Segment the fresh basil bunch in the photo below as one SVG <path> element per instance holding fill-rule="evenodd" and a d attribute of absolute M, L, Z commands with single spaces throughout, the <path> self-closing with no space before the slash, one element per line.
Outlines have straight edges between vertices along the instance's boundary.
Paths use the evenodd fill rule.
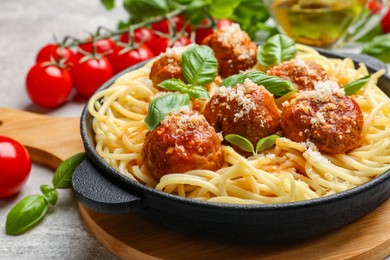
<path fill-rule="evenodd" d="M 187 19 L 191 23 L 194 30 L 201 24 L 202 19 L 212 17 L 218 19 L 227 18 L 239 23 L 242 29 L 248 33 L 252 40 L 264 40 L 262 39 L 256 39 L 256 31 L 261 30 L 269 35 L 277 33 L 276 27 L 266 25 L 266 22 L 270 16 L 268 10 L 263 1 L 245 0 L 232 0 L 228 1 L 218 0 L 123 0 L 123 9 L 129 14 L 128 20 L 119 22 L 119 28 L 125 28 L 135 24 L 143 22 L 147 19 L 153 19 L 158 16 L 164 16 L 173 11 L 182 10 Z M 115 8 L 115 0 L 100 0 L 107 10 Z"/>
<path fill-rule="evenodd" d="M 31 195 L 26 197 L 17 203 L 9 212 L 6 219 L 6 234 L 11 235 L 17 235 L 25 232 L 33 227 L 40 222 L 47 212 L 50 206 L 54 206 L 56 204 L 58 197 L 58 193 L 56 189 L 66 189 L 71 187 L 71 181 L 74 170 L 85 158 L 85 153 L 79 153 L 62 162 L 55 172 L 52 181 L 53 186 L 45 184 L 41 185 L 40 189 L 42 194 Z"/>
<path fill-rule="evenodd" d="M 287 93 L 291 91 L 296 91 L 293 85 L 290 81 L 274 76 L 270 76 L 265 73 L 258 71 L 249 72 L 244 74 L 239 74 L 233 75 L 225 79 L 220 85 L 224 87 L 235 86 L 238 84 L 243 84 L 247 78 L 248 79 L 252 80 L 255 84 L 264 86 L 270 93 L 276 96 L 282 96 Z"/>
<path fill-rule="evenodd" d="M 382 35 L 376 36 L 370 41 L 365 44 L 362 49 L 361 53 L 370 55 L 386 63 L 390 63 L 390 33 Z"/>

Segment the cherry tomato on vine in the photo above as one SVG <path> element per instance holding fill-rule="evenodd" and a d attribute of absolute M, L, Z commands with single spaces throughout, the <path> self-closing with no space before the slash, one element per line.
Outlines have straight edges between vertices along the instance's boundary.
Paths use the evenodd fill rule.
<path fill-rule="evenodd" d="M 201 27 L 204 26 L 209 26 L 207 25 L 211 22 L 207 19 L 203 19 L 200 24 L 200 27 L 196 29 L 195 34 L 195 41 L 197 44 L 201 44 L 204 38 L 205 38 L 209 35 L 213 33 L 213 28 L 211 27 Z"/>
<path fill-rule="evenodd" d="M 110 62 L 113 62 L 116 54 L 117 53 L 119 48 L 113 40 L 109 38 L 104 38 L 106 39 L 101 39 L 94 42 L 95 46 L 95 51 L 97 54 L 101 54 L 105 56 Z M 79 52 L 78 53 L 79 57 L 83 58 L 84 54 L 81 52 L 83 51 L 88 53 L 93 53 L 93 46 L 92 42 L 88 43 L 80 44 L 79 47 L 82 51 Z"/>
<path fill-rule="evenodd" d="M 134 31 L 134 42 L 137 43 L 143 43 L 149 47 L 149 49 L 152 45 L 152 43 L 156 38 L 157 40 L 157 36 L 158 35 L 154 34 L 153 30 L 152 30 L 148 28 L 142 27 L 135 30 Z M 125 33 L 120 36 L 119 41 L 123 43 L 129 43 L 129 33 Z"/>
<path fill-rule="evenodd" d="M 114 69 L 115 73 L 117 73 L 140 62 L 144 61 L 153 57 L 155 57 L 154 56 L 153 52 L 144 44 L 140 44 L 137 48 L 131 49 L 127 51 L 124 49 L 118 52 L 114 65 Z"/>
<path fill-rule="evenodd" d="M 390 9 L 389 9 L 386 15 L 382 18 L 381 23 L 383 33 L 386 33 L 384 34 L 390 33 Z"/>
<path fill-rule="evenodd" d="M 29 153 L 23 145 L 17 141 L 11 138 L 4 136 L 0 136 L 0 198 L 8 197 L 17 193 L 21 190 L 23 186 L 26 182 L 30 174 L 32 164 Z"/>
<path fill-rule="evenodd" d="M 165 19 L 159 22 L 153 23 L 151 26 L 153 30 L 161 32 L 165 34 L 170 34 L 170 22 L 177 33 L 178 32 L 182 30 L 186 22 L 185 21 L 185 17 L 181 15 L 179 15 L 173 17 L 169 19 Z M 190 35 L 192 30 L 190 24 L 187 24 L 184 30 L 188 35 L 188 38 Z"/>
<path fill-rule="evenodd" d="M 177 47 L 186 46 L 190 44 L 191 44 L 191 40 L 189 38 L 185 37 L 181 37 L 170 44 L 170 39 L 164 38 L 165 37 L 160 37 L 154 41 L 153 48 L 151 49 L 155 56 L 159 55 L 161 53 L 165 52 L 168 47 Z"/>
<path fill-rule="evenodd" d="M 49 108 L 54 108 L 59 106 L 65 103 L 67 99 L 70 94 L 72 87 L 72 81 L 70 73 L 65 69 L 47 62 L 39 62 L 34 65 L 29 71 L 26 78 L 26 87 L 28 95 L 33 102 L 34 103 L 42 107 Z"/>
<path fill-rule="evenodd" d="M 53 57 L 54 61 L 58 62 L 62 60 L 67 69 L 71 70 L 78 62 L 78 58 L 76 54 L 70 49 L 68 48 L 62 47 L 58 44 L 50 43 L 40 49 L 36 57 L 36 63 L 40 62 L 51 61 L 51 57 L 52 59 Z"/>
<path fill-rule="evenodd" d="M 93 95 L 94 92 L 105 82 L 113 76 L 113 68 L 110 62 L 106 57 L 103 56 L 98 58 L 94 57 L 87 58 L 85 61 L 81 60 L 77 65 L 74 70 L 73 77 L 73 85 L 79 95 L 87 98 Z"/>

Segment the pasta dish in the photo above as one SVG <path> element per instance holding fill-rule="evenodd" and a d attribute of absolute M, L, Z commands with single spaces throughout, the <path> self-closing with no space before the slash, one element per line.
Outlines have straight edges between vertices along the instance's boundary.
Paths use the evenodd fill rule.
<path fill-rule="evenodd" d="M 378 78 L 384 74 L 384 70 L 370 74 L 363 63 L 356 67 L 351 58 L 339 59 L 325 57 L 314 49 L 303 45 L 296 44 L 296 56 L 275 65 L 265 66 L 256 62 L 256 46 L 241 37 L 229 38 L 229 33 L 237 33 L 237 26 L 213 35 L 204 41 L 204 46 L 213 50 L 218 64 L 218 75 L 210 83 L 204 84 L 207 93 L 200 97 L 189 97 L 189 106 L 169 113 L 151 129 L 146 122 L 152 101 L 178 91 L 162 89 L 162 81 L 173 78 L 188 85 L 193 83 L 183 75 L 185 60 L 183 52 L 192 47 L 171 49 L 140 67 L 121 76 L 109 87 L 94 94 L 88 104 L 88 109 L 93 118 L 93 129 L 95 133 L 96 151 L 108 164 L 129 178 L 155 189 L 185 197 L 222 203 L 278 203 L 299 201 L 316 198 L 344 191 L 365 183 L 390 169 L 390 99 L 377 87 Z M 295 89 L 281 94 L 270 93 L 263 85 L 257 84 L 253 77 L 249 77 L 232 85 L 227 80 L 231 75 L 259 72 L 265 75 L 290 82 Z M 238 139 L 255 148 L 260 139 L 276 136 L 271 145 L 262 150 L 251 152 L 236 142 L 229 142 L 229 137 Z M 342 86 L 365 77 L 368 81 L 352 95 L 346 95 Z M 233 47 L 228 52 L 221 49 L 228 45 Z M 233 64 L 241 64 L 236 69 Z M 173 144 L 173 139 L 180 141 Z M 189 132 L 193 127 L 195 132 Z"/>

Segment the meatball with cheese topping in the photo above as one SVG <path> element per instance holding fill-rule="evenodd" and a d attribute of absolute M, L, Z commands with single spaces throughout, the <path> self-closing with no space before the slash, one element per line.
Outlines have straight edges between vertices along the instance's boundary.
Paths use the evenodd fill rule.
<path fill-rule="evenodd" d="M 299 59 L 294 59 L 292 60 L 283 62 L 283 63 L 273 67 L 265 72 L 271 76 L 277 76 L 286 80 L 291 81 L 296 89 L 300 90 L 313 89 L 316 82 L 320 81 L 324 81 L 328 80 L 328 76 L 326 72 L 322 66 L 317 63 L 313 61 L 306 61 Z"/>
<path fill-rule="evenodd" d="M 185 79 L 182 72 L 182 54 L 186 47 L 174 47 L 172 48 L 167 48 L 166 52 L 161 54 L 157 60 L 155 60 L 151 68 L 150 74 L 149 76 L 152 81 L 154 87 L 160 90 L 166 90 L 159 87 L 158 84 L 168 79 L 173 79 L 171 78 L 180 79 L 185 82 Z"/>
<path fill-rule="evenodd" d="M 209 124 L 203 116 L 197 112 L 189 109 L 182 109 L 175 112 L 168 114 L 157 127 L 146 135 L 144 144 L 142 150 L 142 157 L 147 168 L 153 176 L 155 180 L 159 181 L 162 176 L 171 173 L 183 173 L 190 170 L 201 169 L 215 171 L 221 168 L 224 162 L 222 149 L 221 138 Z"/>
<path fill-rule="evenodd" d="M 302 142 L 309 141 L 315 144 L 320 151 L 331 153 L 343 153 L 357 147 L 361 144 L 362 136 L 361 136 L 363 125 L 363 115 L 359 106 L 353 98 L 345 95 L 344 89 L 339 87 L 337 83 L 332 81 L 317 82 L 314 90 L 303 91 L 295 98 L 282 104 L 282 120 L 281 124 L 284 136 L 296 142 Z"/>
<path fill-rule="evenodd" d="M 203 114 L 207 120 L 218 132 L 222 131 L 223 135 L 232 134 L 237 134 L 250 140 L 255 146 L 259 139 L 277 132 L 280 128 L 280 115 L 272 94 L 262 86 L 258 86 L 249 79 L 246 79 L 244 84 L 239 84 L 234 87 L 220 87 L 206 105 Z"/>
<path fill-rule="evenodd" d="M 203 45 L 206 45 L 213 49 L 218 63 L 218 70 L 219 74 L 223 79 L 231 75 L 239 73 L 240 71 L 244 71 L 253 67 L 257 63 L 256 52 L 257 48 L 255 43 L 251 41 L 247 33 L 241 30 L 239 24 L 232 24 L 231 26 L 227 26 L 215 31 L 210 35 L 205 38 L 202 42 Z"/>

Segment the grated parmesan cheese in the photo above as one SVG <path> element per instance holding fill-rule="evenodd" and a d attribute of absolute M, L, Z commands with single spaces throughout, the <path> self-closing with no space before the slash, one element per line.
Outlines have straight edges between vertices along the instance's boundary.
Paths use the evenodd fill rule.
<path fill-rule="evenodd" d="M 182 56 L 183 52 L 187 50 L 187 48 L 193 45 L 194 44 L 189 44 L 191 45 L 183 46 L 175 46 L 165 49 L 167 50 L 159 55 L 160 57 L 163 56 L 164 56 L 175 59 L 176 60 L 181 62 L 182 58 Z"/>
<path fill-rule="evenodd" d="M 237 104 L 243 109 L 238 112 L 234 114 L 235 118 L 240 118 L 246 114 L 247 114 L 253 109 L 257 106 L 256 105 L 251 98 L 250 92 L 251 92 L 256 88 L 260 88 L 254 83 L 250 79 L 246 79 L 244 83 L 245 84 L 239 84 L 235 87 L 222 87 L 218 89 L 217 94 L 221 96 L 222 97 L 226 97 L 228 102 L 235 100 Z"/>
<path fill-rule="evenodd" d="M 320 81 L 315 83 L 314 90 L 306 90 L 301 92 L 299 98 L 300 99 L 314 99 L 314 100 L 326 103 L 327 102 L 331 102 L 334 100 L 333 95 L 340 97 L 341 97 L 345 96 L 345 92 L 344 89 L 339 86 L 336 82 L 329 80 L 325 81 Z"/>

